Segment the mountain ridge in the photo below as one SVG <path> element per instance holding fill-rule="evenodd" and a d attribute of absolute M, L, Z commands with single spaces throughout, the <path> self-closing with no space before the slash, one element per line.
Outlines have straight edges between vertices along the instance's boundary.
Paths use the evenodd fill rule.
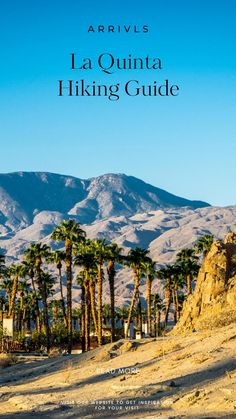
<path fill-rule="evenodd" d="M 81 219 L 81 223 L 90 223 L 98 219 L 108 218 L 112 216 L 124 215 L 129 216 L 142 212 L 164 208 L 188 206 L 192 208 L 197 208 L 209 206 L 208 202 L 189 200 L 170 193 L 162 189 L 156 187 L 137 178 L 123 174 L 114 174 L 112 173 L 86 179 L 81 179 L 76 177 L 46 172 L 24 172 L 20 171 L 6 174 L 0 174 L 0 219 L 4 216 L 17 224 L 19 218 L 24 222 L 19 224 L 21 229 L 26 224 L 31 223 L 35 214 L 44 210 L 51 211 L 58 211 L 72 215 L 76 215 Z"/>
<path fill-rule="evenodd" d="M 109 174 L 87 180 L 64 175 L 52 174 L 48 172 L 17 172 L 9 175 L 0 175 L 0 247 L 6 256 L 7 262 L 16 262 L 21 259 L 24 251 L 30 243 L 40 241 L 46 244 L 55 246 L 51 239 L 51 234 L 56 225 L 65 219 L 72 218 L 81 223 L 87 234 L 88 238 L 100 238 L 115 242 L 126 250 L 132 247 L 144 247 L 148 249 L 153 260 L 160 266 L 174 262 L 176 253 L 184 247 L 191 247 L 197 239 L 205 234 L 212 234 L 216 239 L 221 239 L 235 227 L 236 213 L 236 206 L 223 208 L 210 206 L 204 202 L 203 207 L 177 206 L 173 206 L 173 201 L 180 199 L 179 203 L 186 203 L 186 200 L 172 195 L 164 190 L 164 199 L 159 189 L 131 176 Z M 118 273 L 116 287 L 117 304 L 121 305 L 130 300 L 133 279 L 129 271 L 123 270 Z M 73 291 L 74 301 L 78 301 L 78 291 L 75 286 Z M 141 285 L 141 294 L 145 290 Z M 103 289 L 108 292 L 106 284 Z"/>

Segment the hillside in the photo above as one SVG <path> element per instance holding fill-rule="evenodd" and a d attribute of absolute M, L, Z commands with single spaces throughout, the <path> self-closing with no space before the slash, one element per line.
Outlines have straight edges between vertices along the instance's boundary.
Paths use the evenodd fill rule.
<path fill-rule="evenodd" d="M 236 402 L 236 366 L 235 362 L 236 350 L 235 340 L 236 334 L 236 325 L 232 325 L 211 331 L 197 332 L 185 337 L 180 335 L 148 340 L 129 342 L 120 341 L 81 355 L 73 355 L 59 358 L 34 360 L 30 357 L 24 359 L 24 364 L 16 364 L 1 371 L 0 418 L 8 419 L 19 418 L 25 419 L 36 418 L 95 418 L 106 419 L 114 417 L 125 418 L 189 418 L 235 418 Z"/>
<path fill-rule="evenodd" d="M 18 172 L 7 174 L 0 174 L 0 223 L 2 227 L 1 233 L 5 235 L 30 225 L 35 215 L 43 211 L 52 212 L 56 211 L 62 214 L 64 218 L 70 215 L 75 216 L 84 224 L 89 224 L 97 220 L 105 219 L 112 216 L 116 217 L 121 215 L 129 217 L 139 213 L 146 212 L 163 208 L 180 207 L 187 206 L 191 208 L 196 208 L 209 206 L 209 204 L 199 201 L 192 201 L 178 197 L 163 190 L 148 184 L 134 177 L 121 174 L 109 174 L 86 180 L 73 177 L 41 172 Z"/>
<path fill-rule="evenodd" d="M 116 242 L 125 249 L 136 246 L 147 247 L 153 259 L 160 265 L 174 261 L 176 252 L 183 247 L 192 246 L 197 238 L 205 234 L 213 234 L 216 239 L 221 239 L 229 232 L 235 228 L 236 212 L 236 207 L 218 208 L 212 207 L 202 201 L 190 201 L 175 196 L 131 176 L 110 174 L 86 180 L 48 173 L 29 173 L 19 172 L 0 176 L 0 247 L 5 252 L 8 261 L 15 261 L 21 258 L 24 251 L 30 242 L 40 241 L 51 244 L 50 236 L 54 227 L 63 219 L 74 218 L 83 224 L 89 238 L 105 238 Z M 119 305 L 129 301 L 132 291 L 132 278 L 129 271 L 123 270 L 117 277 L 116 303 Z M 75 287 L 73 293 L 75 304 L 78 300 L 79 290 Z M 105 281 L 105 293 L 108 286 Z"/>

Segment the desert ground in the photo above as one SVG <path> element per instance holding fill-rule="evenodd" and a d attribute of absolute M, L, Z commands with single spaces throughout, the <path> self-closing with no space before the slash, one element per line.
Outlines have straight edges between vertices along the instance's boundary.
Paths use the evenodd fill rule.
<path fill-rule="evenodd" d="M 210 418 L 224 417 L 236 418 L 236 324 L 217 329 L 192 333 L 185 336 L 177 336 L 169 335 L 165 337 L 129 341 L 121 340 L 83 354 L 60 356 L 50 358 L 35 356 L 20 356 L 16 364 L 0 370 L 0 418 L 87 418 L 99 418 L 103 419 L 115 417 L 126 418 Z"/>

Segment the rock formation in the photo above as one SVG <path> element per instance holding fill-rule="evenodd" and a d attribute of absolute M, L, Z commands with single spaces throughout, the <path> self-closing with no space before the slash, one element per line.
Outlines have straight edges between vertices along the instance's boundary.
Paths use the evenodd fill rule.
<path fill-rule="evenodd" d="M 224 242 L 218 241 L 214 242 L 202 265 L 198 276 L 194 293 L 189 297 L 184 306 L 182 315 L 179 322 L 173 332 L 175 334 L 181 332 L 192 330 L 213 329 L 211 328 L 224 326 L 231 323 L 236 322 L 236 231 L 226 235 Z"/>

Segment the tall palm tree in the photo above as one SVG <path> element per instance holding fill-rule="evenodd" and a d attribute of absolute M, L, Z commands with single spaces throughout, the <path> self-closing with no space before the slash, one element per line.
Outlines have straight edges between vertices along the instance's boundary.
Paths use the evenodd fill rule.
<path fill-rule="evenodd" d="M 9 272 L 12 277 L 13 275 L 13 283 L 11 295 L 11 299 L 9 304 L 9 308 L 8 315 L 10 318 L 13 316 L 14 305 L 18 289 L 18 287 L 19 277 L 25 274 L 24 265 L 20 264 L 12 264 L 9 268 Z"/>
<path fill-rule="evenodd" d="M 98 335 L 97 318 L 95 299 L 95 276 L 97 276 L 96 264 L 94 259 L 94 255 L 90 240 L 85 240 L 85 242 L 76 247 L 74 261 L 75 265 L 81 266 L 83 270 L 83 284 L 85 285 L 86 289 L 90 294 L 89 303 L 90 301 L 94 326 L 96 334 Z"/>
<path fill-rule="evenodd" d="M 37 330 L 39 338 L 40 338 L 42 322 L 41 323 L 41 318 L 39 304 L 39 294 L 37 290 L 36 291 L 35 276 L 35 253 L 34 246 L 31 246 L 25 250 L 24 255 L 24 260 L 22 264 L 24 264 L 26 273 L 29 277 L 31 281 L 31 284 L 34 295 L 35 307 L 36 312 Z"/>
<path fill-rule="evenodd" d="M 27 281 L 25 280 L 27 279 L 22 279 L 24 280 L 19 281 L 18 286 L 18 290 L 20 297 L 19 316 L 19 329 L 24 335 L 24 330 L 25 330 L 24 326 L 26 318 L 27 310 L 27 301 L 26 297 L 28 293 L 29 290 Z M 24 270 L 24 265 L 22 265 L 22 269 Z"/>
<path fill-rule="evenodd" d="M 52 239 L 57 241 L 61 241 L 65 243 L 65 248 L 66 256 L 65 260 L 66 268 L 67 294 L 67 313 L 68 335 L 68 353 L 71 353 L 72 347 L 72 254 L 75 243 L 81 242 L 85 240 L 85 232 L 81 228 L 80 224 L 71 219 L 66 221 L 62 221 L 60 225 L 55 228 L 52 234 Z"/>
<path fill-rule="evenodd" d="M 46 334 L 46 340 L 47 352 L 50 348 L 50 331 L 48 314 L 47 299 L 48 292 L 47 289 L 47 282 L 42 269 L 42 266 L 45 261 L 51 261 L 51 251 L 50 247 L 45 244 L 40 243 L 35 243 L 31 244 L 30 248 L 26 254 L 29 255 L 30 253 L 31 261 L 34 265 L 36 276 L 36 281 L 40 295 L 42 299 L 43 307 L 43 313 L 44 323 Z"/>
<path fill-rule="evenodd" d="M 92 241 L 92 246 L 94 258 L 95 261 L 97 266 L 97 316 L 98 320 L 97 324 L 98 340 L 98 345 L 101 346 L 102 344 L 102 330 L 103 318 L 102 299 L 103 283 L 104 273 L 103 269 L 103 265 L 108 259 L 109 255 L 108 246 L 105 240 L 101 240 L 97 239 Z"/>
<path fill-rule="evenodd" d="M 4 275 L 4 280 L 3 278 L 0 284 L 0 289 L 1 289 L 6 292 L 7 298 L 8 308 L 8 312 L 9 310 L 9 309 L 11 301 L 11 295 L 13 284 L 13 280 L 11 279 L 9 273 L 8 275 L 8 270 L 7 270 Z"/>
<path fill-rule="evenodd" d="M 125 335 L 125 338 L 127 338 L 133 312 L 137 295 L 138 294 L 141 276 L 142 268 L 143 263 L 146 263 L 151 261 L 151 259 L 147 256 L 149 252 L 148 250 L 137 247 L 135 249 L 131 249 L 128 254 L 125 264 L 131 268 L 132 268 L 134 277 L 134 288 L 130 307 L 129 312 L 127 323 L 127 327 Z"/>
<path fill-rule="evenodd" d="M 187 296 L 189 296 L 192 292 L 192 282 L 194 278 L 197 274 L 199 270 L 199 266 L 197 262 L 198 258 L 195 254 L 194 249 L 189 248 L 185 248 L 178 252 L 176 257 L 176 261 L 181 267 L 182 272 L 185 277 L 186 281 L 187 289 Z"/>
<path fill-rule="evenodd" d="M 179 290 L 184 288 L 185 284 L 185 279 L 183 274 L 181 265 L 177 263 L 172 266 L 172 268 L 171 287 L 172 291 L 172 298 L 174 306 L 174 317 L 175 323 L 179 320 L 180 314 L 181 309 L 179 301 Z"/>
<path fill-rule="evenodd" d="M 62 275 L 62 262 L 65 261 L 66 257 L 66 255 L 64 251 L 60 250 L 57 250 L 52 253 L 52 259 L 56 265 L 58 272 L 59 282 L 60 286 L 61 302 L 63 317 L 65 326 L 67 326 L 67 321 L 66 310 L 63 292 Z"/>
<path fill-rule="evenodd" d="M 152 283 L 156 276 L 157 276 L 157 272 L 155 268 L 156 264 L 154 261 L 150 260 L 149 262 L 146 262 L 142 264 L 142 269 L 145 276 L 146 274 L 146 294 L 147 314 L 147 329 L 148 335 L 151 335 L 151 293 Z"/>
<path fill-rule="evenodd" d="M 111 342 L 114 342 L 115 338 L 115 279 L 116 273 L 115 264 L 124 262 L 124 256 L 122 256 L 122 251 L 123 249 L 119 247 L 116 243 L 111 243 L 113 244 L 108 245 L 108 256 L 107 271 L 110 291 L 110 295 L 111 315 Z"/>
<path fill-rule="evenodd" d="M 153 303 L 154 324 L 154 336 L 160 336 L 161 332 L 161 314 L 164 309 L 164 305 L 163 302 L 158 293 L 154 293 L 156 294 L 152 294 L 151 298 Z"/>
<path fill-rule="evenodd" d="M 42 270 L 40 274 L 40 279 L 39 288 L 42 298 L 43 306 L 44 324 L 46 332 L 47 344 L 47 351 L 49 351 L 50 347 L 50 323 L 48 305 L 48 297 L 53 295 L 54 278 L 49 272 L 46 272 Z M 49 253 L 49 261 L 51 255 Z M 45 256 L 46 258 L 46 254 L 45 252 Z M 46 247 L 45 250 L 46 252 Z"/>
<path fill-rule="evenodd" d="M 205 258 L 208 252 L 209 252 L 214 240 L 214 236 L 212 235 L 204 235 L 198 239 L 194 246 L 194 250 L 196 254 L 203 254 L 203 258 Z"/>
<path fill-rule="evenodd" d="M 158 271 L 157 270 L 157 275 L 161 280 L 165 280 L 163 285 L 165 290 L 165 317 L 164 324 L 165 328 L 167 327 L 168 323 L 170 309 L 171 303 L 171 291 L 172 277 L 174 273 L 173 267 L 169 265 L 166 265 L 166 266 Z"/>
<path fill-rule="evenodd" d="M 79 286 L 80 284 L 81 290 L 81 315 L 80 330 L 81 340 L 82 352 L 85 352 L 86 348 L 87 345 L 88 347 L 88 341 L 86 344 L 86 336 L 87 320 L 85 317 L 86 313 L 87 313 L 85 309 L 86 304 L 86 300 L 85 283 L 85 272 L 83 271 L 76 276 L 76 281 Z"/>
<path fill-rule="evenodd" d="M 95 300 L 95 285 L 94 276 L 97 275 L 97 271 L 93 253 L 89 239 L 77 248 L 78 252 L 74 259 L 74 263 L 82 267 L 82 277 L 80 278 L 80 282 L 83 286 L 85 295 L 83 297 L 85 301 L 85 350 L 90 350 L 90 343 L 89 339 L 90 335 L 90 311 L 92 311 L 92 315 L 94 324 L 95 331 L 98 337 L 98 325 L 96 309 Z"/>

